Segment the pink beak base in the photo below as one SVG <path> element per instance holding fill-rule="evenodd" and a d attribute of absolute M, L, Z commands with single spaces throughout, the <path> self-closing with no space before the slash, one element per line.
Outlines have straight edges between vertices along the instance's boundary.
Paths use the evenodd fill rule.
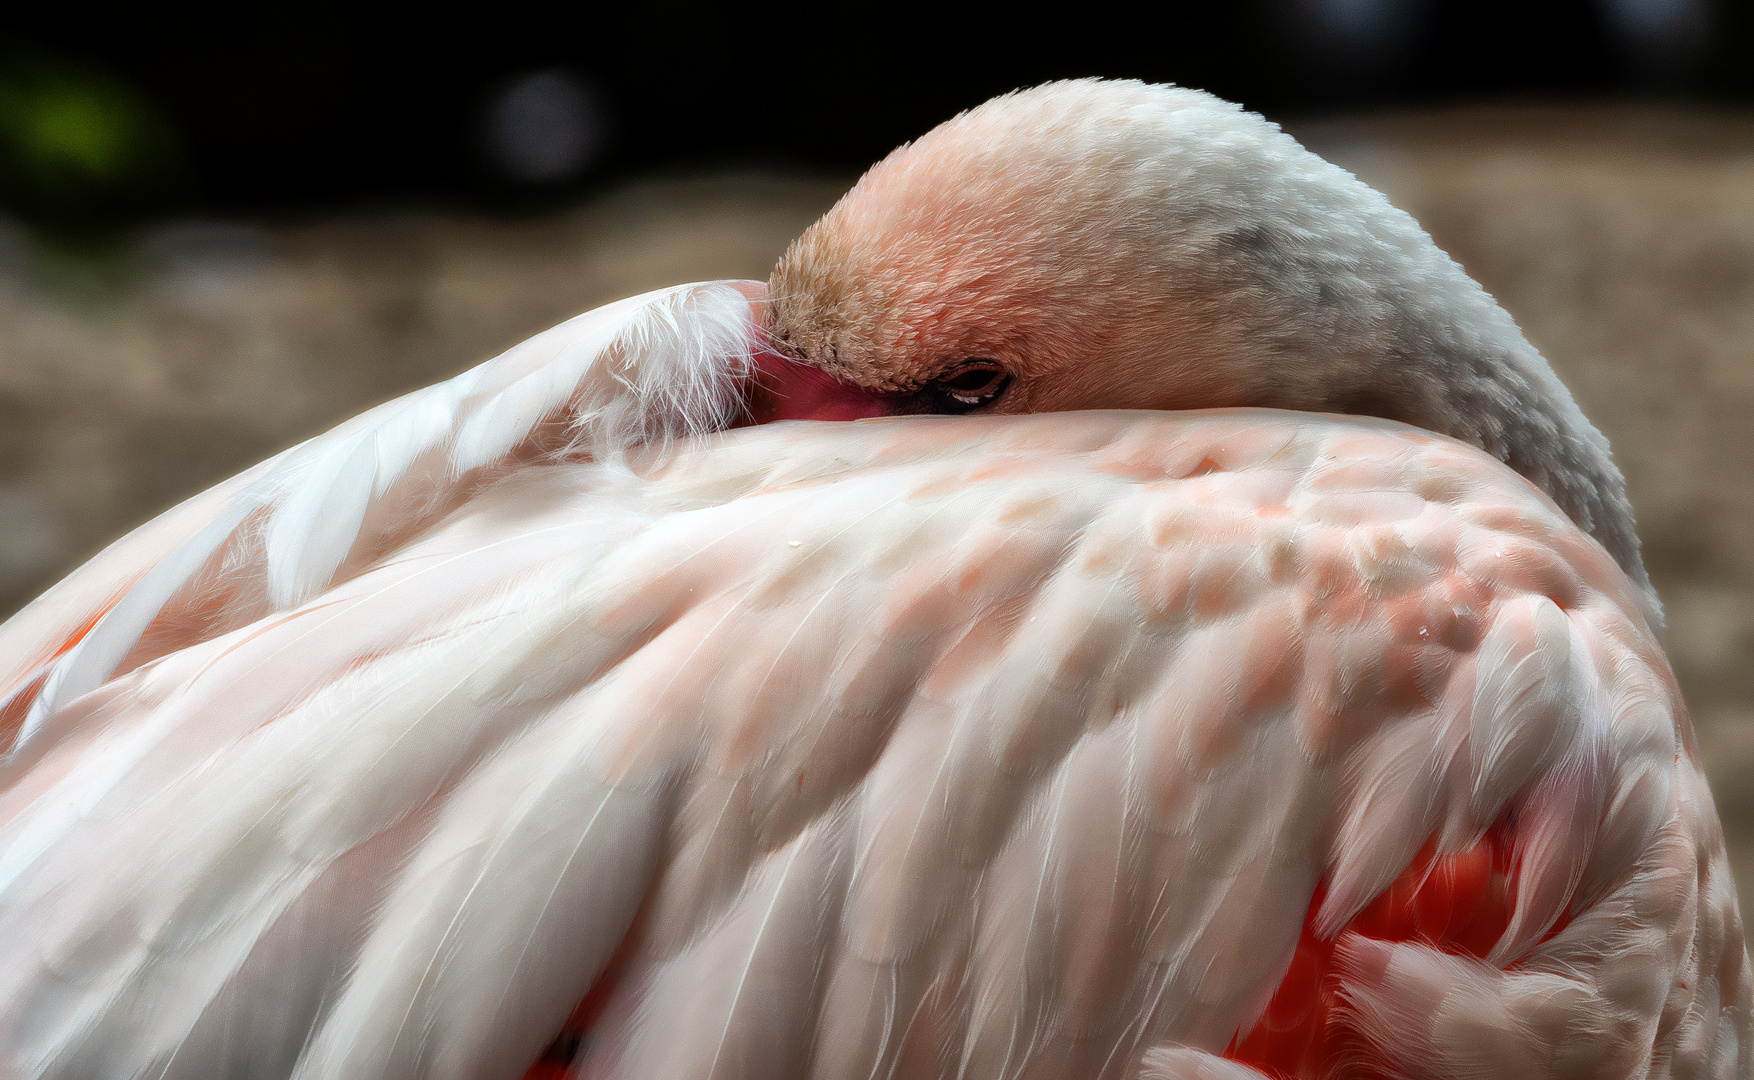
<path fill-rule="evenodd" d="M 753 356 L 754 372 L 748 395 L 747 420 L 736 426 L 757 425 L 784 420 L 842 421 L 887 415 L 890 411 L 883 397 L 839 380 L 817 368 L 791 360 L 774 352 L 764 350 Z M 767 294 L 765 282 L 742 280 L 729 283 L 746 297 L 757 312 L 765 305 Z"/>
<path fill-rule="evenodd" d="M 749 424 L 763 424 L 783 420 L 843 421 L 888 415 L 889 410 L 883 398 L 855 385 L 843 382 L 819 369 L 770 352 L 764 352 L 755 356 L 755 373 L 749 397 Z"/>

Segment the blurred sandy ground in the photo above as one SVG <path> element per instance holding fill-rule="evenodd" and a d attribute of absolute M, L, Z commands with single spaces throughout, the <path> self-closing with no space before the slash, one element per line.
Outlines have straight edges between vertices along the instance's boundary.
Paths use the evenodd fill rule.
<path fill-rule="evenodd" d="M 712 277 L 763 277 L 786 242 L 831 203 L 846 182 L 731 176 L 637 184 L 548 219 L 506 223 L 424 214 L 361 216 L 283 228 L 184 222 L 147 233 L 125 258 L 94 266 L 43 254 L 16 234 L 0 234 L 0 612 L 12 610 L 108 540 L 202 486 L 369 405 L 452 373 L 582 309 L 647 288 Z M 1754 897 L 1754 119 L 1646 109 L 1598 107 L 1429 113 L 1300 126 L 1295 132 L 1406 207 L 1510 309 L 1614 444 L 1637 508 L 1651 571 L 1669 608 L 1669 651 L 1688 695 L 1747 898 Z"/>

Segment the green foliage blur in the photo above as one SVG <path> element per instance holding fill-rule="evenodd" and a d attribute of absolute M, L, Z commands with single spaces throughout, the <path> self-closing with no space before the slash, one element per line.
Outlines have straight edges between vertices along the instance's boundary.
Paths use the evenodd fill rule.
<path fill-rule="evenodd" d="M 32 49 L 0 42 L 0 211 L 37 231 L 62 240 L 94 240 L 177 203 L 187 192 L 188 171 L 176 135 L 168 121 L 149 101 L 118 77 Z"/>

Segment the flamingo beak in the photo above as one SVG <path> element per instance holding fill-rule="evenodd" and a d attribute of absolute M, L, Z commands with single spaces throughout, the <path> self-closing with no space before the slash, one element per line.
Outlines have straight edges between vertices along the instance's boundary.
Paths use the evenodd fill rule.
<path fill-rule="evenodd" d="M 843 382 L 816 367 L 795 361 L 770 350 L 762 350 L 753 357 L 754 370 L 747 393 L 747 410 L 745 420 L 736 426 L 757 425 L 778 421 L 798 419 L 840 421 L 887 415 L 892 411 L 885 399 L 853 384 Z M 729 282 L 749 300 L 758 321 L 767 299 L 766 283 L 746 280 Z"/>
<path fill-rule="evenodd" d="M 885 399 L 853 384 L 844 382 L 817 368 L 768 351 L 755 357 L 755 374 L 750 385 L 748 404 L 749 424 L 759 424 L 796 419 L 840 421 L 888 415 L 891 411 Z"/>

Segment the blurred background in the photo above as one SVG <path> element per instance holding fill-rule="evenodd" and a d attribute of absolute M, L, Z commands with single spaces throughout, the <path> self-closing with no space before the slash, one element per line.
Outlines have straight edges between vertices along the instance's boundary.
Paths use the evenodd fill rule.
<path fill-rule="evenodd" d="M 1613 442 L 1637 508 L 1649 566 L 1669 609 L 1668 646 L 1691 704 L 1747 898 L 1754 886 L 1754 4 L 1717 0 L 1250 0 L 1134 9 L 1077 4 L 1039 15 L 899 2 L 862 8 L 678 3 L 552 14 L 501 3 L 449 21 L 303 6 L 296 15 L 230 10 L 180 15 L 39 4 L 0 23 L 0 614 L 8 613 L 124 530 L 203 486 L 369 405 L 456 372 L 567 316 L 631 292 L 704 277 L 764 277 L 784 245 L 887 149 L 995 93 L 1059 76 L 1129 76 L 1206 88 L 1265 114 L 1405 207 L 1508 307 Z"/>

